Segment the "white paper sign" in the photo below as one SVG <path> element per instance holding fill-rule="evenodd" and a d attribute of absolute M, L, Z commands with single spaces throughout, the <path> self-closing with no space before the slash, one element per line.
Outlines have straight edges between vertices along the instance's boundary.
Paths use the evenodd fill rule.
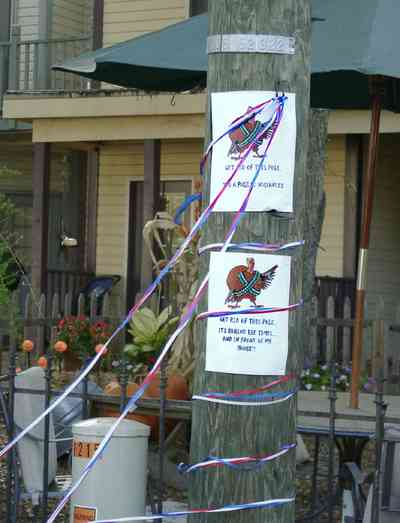
<path fill-rule="evenodd" d="M 273 139 L 263 164 L 247 208 L 248 211 L 263 211 L 274 210 L 284 212 L 293 212 L 293 188 L 296 140 L 296 121 L 295 94 L 287 93 L 288 100 L 286 100 L 282 119 Z M 214 139 L 223 134 L 232 122 L 249 108 L 266 101 L 275 96 L 275 92 L 265 91 L 237 91 L 237 92 L 212 93 L 212 130 Z M 261 116 L 257 115 L 254 120 L 250 120 L 246 125 L 246 129 L 239 129 L 221 139 L 214 147 L 212 156 L 211 171 L 211 199 L 215 197 L 238 163 L 238 159 L 242 152 L 241 140 L 245 143 L 246 134 L 256 128 L 257 120 Z M 227 190 L 223 193 L 213 210 L 219 212 L 233 212 L 238 210 L 246 195 L 251 180 L 255 173 L 267 146 L 265 138 L 248 156 Z"/>
<path fill-rule="evenodd" d="M 213 318 L 207 320 L 206 371 L 252 375 L 285 375 L 288 346 L 288 311 L 254 315 L 244 314 Z M 218 253 L 212 252 L 210 258 L 210 274 L 208 296 L 209 310 L 233 310 L 255 306 L 274 307 L 283 307 L 289 305 L 290 273 L 291 257 L 264 254 L 232 253 Z"/>

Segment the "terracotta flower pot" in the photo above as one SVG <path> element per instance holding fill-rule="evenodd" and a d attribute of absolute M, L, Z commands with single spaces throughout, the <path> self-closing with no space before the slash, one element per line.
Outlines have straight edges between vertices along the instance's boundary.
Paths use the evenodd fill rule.
<path fill-rule="evenodd" d="M 189 393 L 186 381 L 182 376 L 177 375 L 169 376 L 166 392 L 166 398 L 173 400 L 185 400 L 189 398 Z M 143 415 L 131 413 L 126 417 L 146 424 L 151 427 L 151 438 L 153 441 L 158 439 L 159 429 L 159 421 L 158 416 Z M 153 382 L 149 386 L 143 395 L 144 398 L 159 398 L 160 375 L 157 375 Z M 118 396 L 122 393 L 118 382 L 111 382 L 104 388 L 104 393 L 114 396 Z M 101 409 L 98 415 L 116 417 L 120 414 L 117 406 L 108 406 Z M 137 383 L 129 382 L 127 389 L 127 396 L 129 397 L 136 392 L 139 387 Z M 176 420 L 166 419 L 166 434 L 172 431 L 176 424 Z"/>
<path fill-rule="evenodd" d="M 151 430 L 151 434 L 153 433 L 157 424 L 157 416 L 148 416 L 136 414 L 132 413 L 127 415 L 127 419 L 135 420 L 150 426 Z M 120 396 L 121 392 L 121 388 L 119 382 L 111 382 L 105 387 L 104 392 L 107 394 L 113 396 Z M 119 413 L 119 410 L 117 406 L 109 406 L 101 409 L 101 415 L 108 417 L 118 417 Z M 127 396 L 128 398 L 134 394 L 140 386 L 136 383 L 130 382 L 127 387 Z M 148 397 L 145 392 L 144 397 Z"/>

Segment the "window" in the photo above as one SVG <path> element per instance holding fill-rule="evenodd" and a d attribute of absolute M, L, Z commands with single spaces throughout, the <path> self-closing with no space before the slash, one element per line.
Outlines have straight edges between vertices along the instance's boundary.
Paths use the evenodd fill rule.
<path fill-rule="evenodd" d="M 208 11 L 208 0 L 191 0 L 190 7 L 190 16 L 194 16 L 205 13 Z"/>

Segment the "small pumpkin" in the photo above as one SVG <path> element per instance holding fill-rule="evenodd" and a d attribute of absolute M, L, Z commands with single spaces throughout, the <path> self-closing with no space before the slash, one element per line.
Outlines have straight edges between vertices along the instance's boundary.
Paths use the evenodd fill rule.
<path fill-rule="evenodd" d="M 63 353 L 63 352 L 67 351 L 68 347 L 68 345 L 63 341 L 60 340 L 56 342 L 54 346 L 55 351 L 59 353 Z"/>
<path fill-rule="evenodd" d="M 37 362 L 39 367 L 46 369 L 48 365 L 48 362 L 46 357 L 45 356 L 41 356 L 38 360 Z"/>
<path fill-rule="evenodd" d="M 22 342 L 22 350 L 27 353 L 32 352 L 32 351 L 34 347 L 34 343 L 32 340 L 26 339 Z"/>
<path fill-rule="evenodd" d="M 97 354 L 103 350 L 104 345 L 102 344 L 98 344 L 97 346 L 96 344 L 95 351 Z M 108 350 L 106 347 L 104 351 L 102 354 L 102 356 L 105 356 L 107 354 Z"/>

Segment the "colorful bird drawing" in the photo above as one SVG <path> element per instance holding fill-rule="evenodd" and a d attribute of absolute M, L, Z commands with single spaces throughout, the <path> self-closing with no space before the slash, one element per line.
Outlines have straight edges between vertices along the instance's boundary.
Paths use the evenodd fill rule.
<path fill-rule="evenodd" d="M 244 300 L 250 300 L 253 307 L 262 307 L 262 305 L 256 303 L 256 300 L 263 290 L 267 289 L 271 284 L 275 276 L 278 266 L 279 265 L 275 265 L 265 272 L 261 273 L 255 269 L 255 262 L 254 258 L 247 258 L 247 266 L 241 265 L 235 267 L 231 269 L 227 277 L 227 284 L 229 292 L 225 302 L 231 308 L 235 308 L 239 307 L 239 303 Z"/>
<path fill-rule="evenodd" d="M 259 148 L 265 140 L 271 136 L 278 124 L 276 121 L 271 126 L 267 128 L 259 121 L 258 121 L 253 117 L 246 122 L 242 124 L 236 129 L 230 132 L 229 135 L 231 141 L 231 145 L 227 155 L 233 159 L 240 159 L 243 152 L 246 151 L 251 143 L 251 148 L 255 156 L 261 158 L 262 156 L 259 152 Z M 249 107 L 249 111 L 253 108 Z M 265 132 L 261 131 L 265 128 Z"/>

